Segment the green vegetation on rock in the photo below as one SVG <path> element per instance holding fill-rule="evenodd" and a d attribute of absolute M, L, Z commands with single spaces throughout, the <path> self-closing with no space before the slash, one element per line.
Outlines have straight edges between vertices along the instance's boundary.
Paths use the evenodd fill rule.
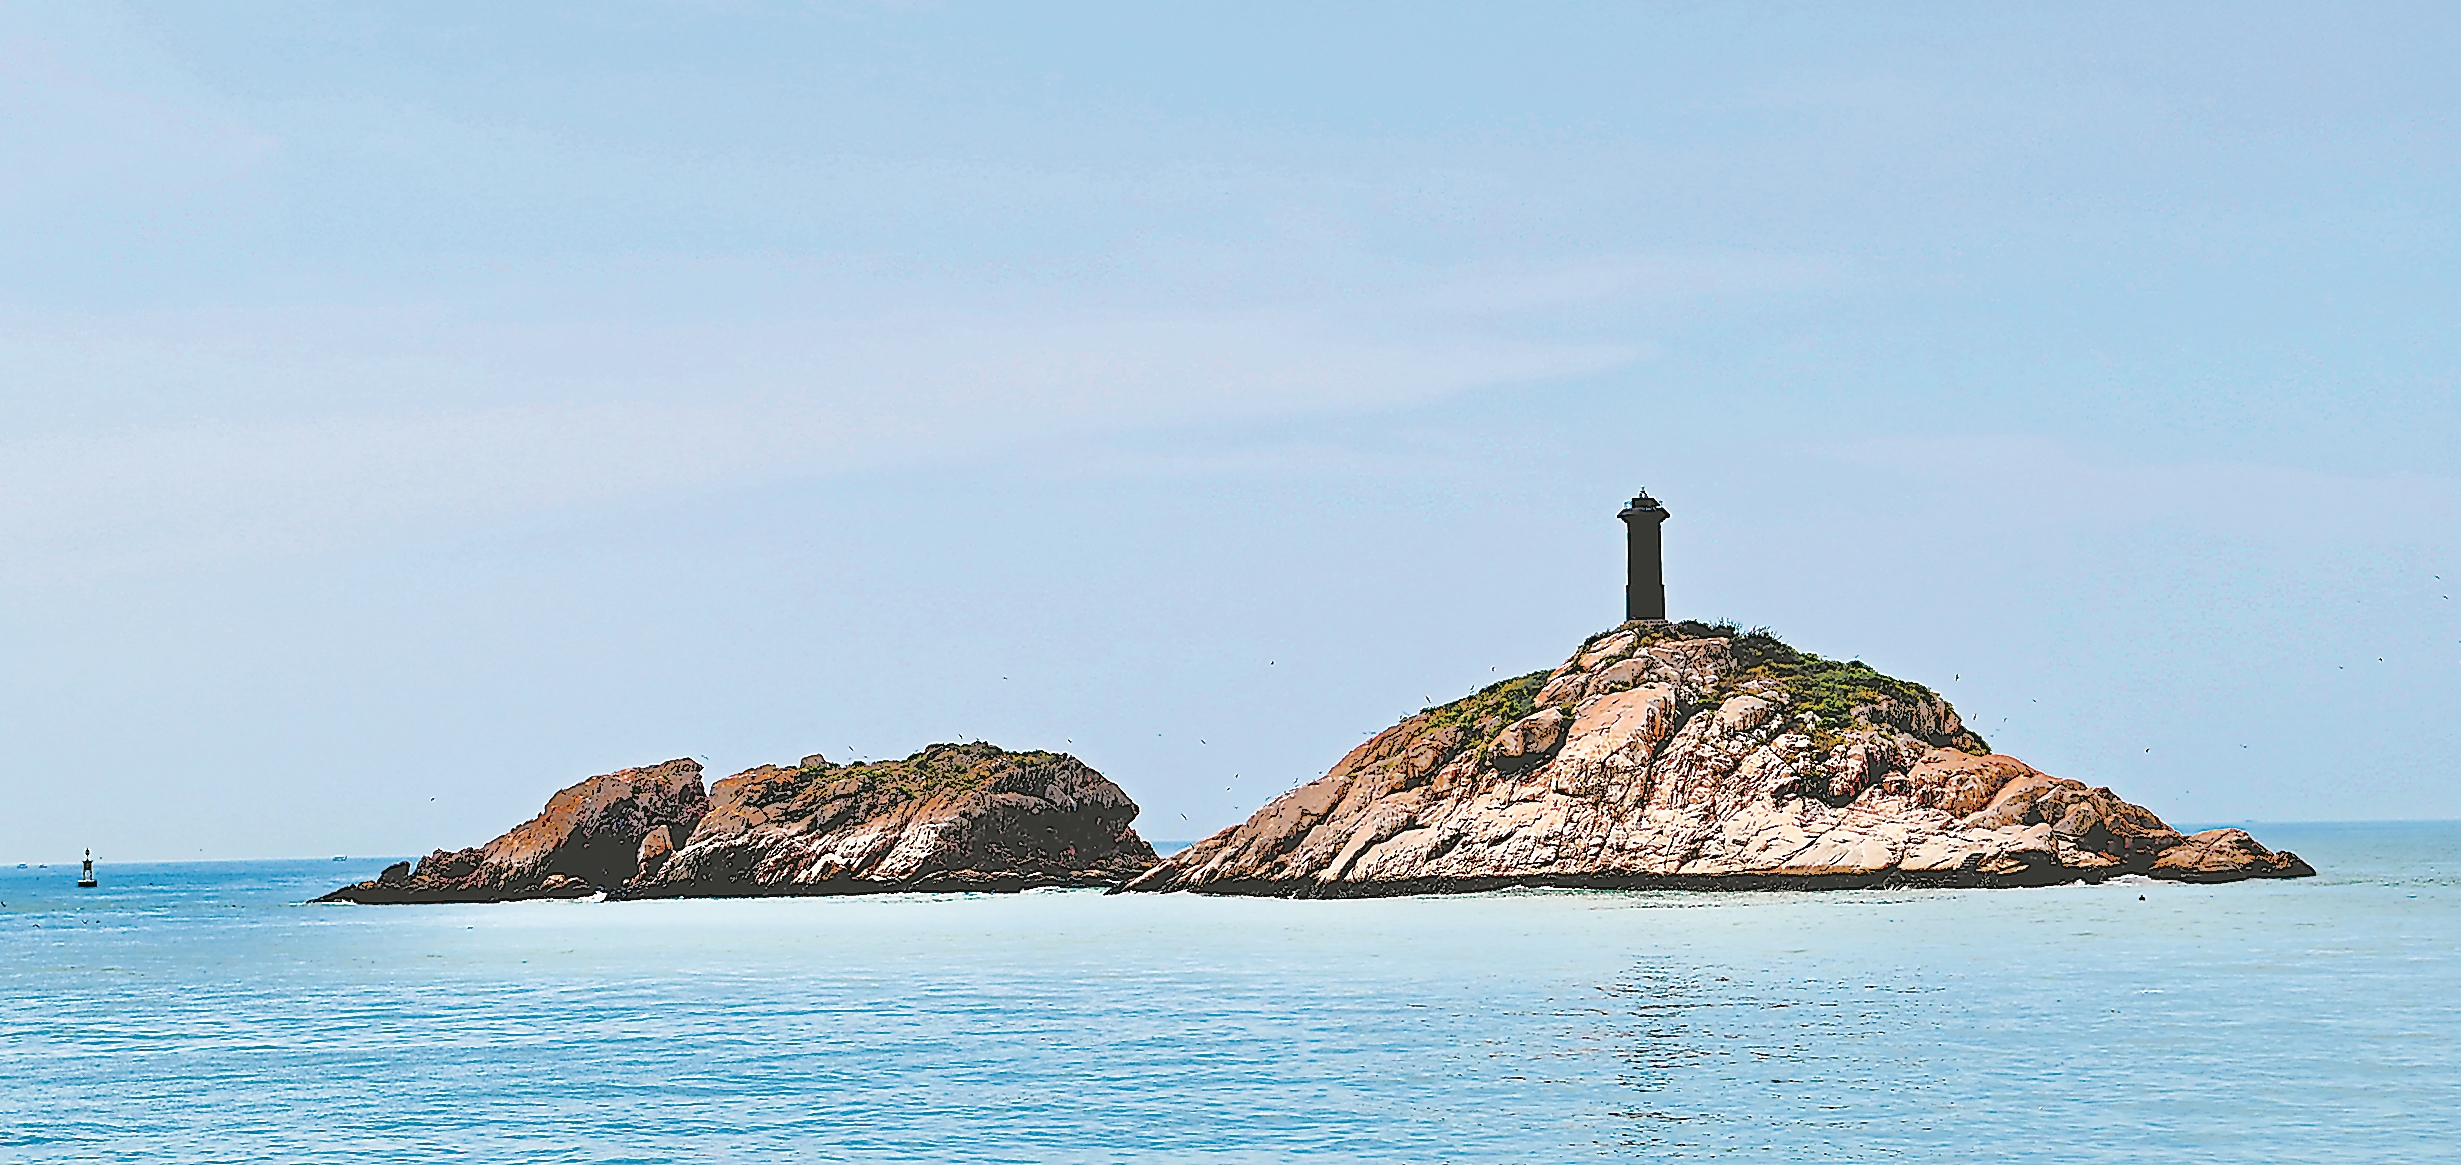
<path fill-rule="evenodd" d="M 943 793 L 972 791 L 1005 772 L 1063 760 L 1062 754 L 1039 750 L 1012 752 L 987 743 L 938 743 L 900 760 L 865 761 L 834 767 L 840 775 L 861 780 L 871 789 L 909 799 L 925 799 Z"/>
<path fill-rule="evenodd" d="M 1546 669 L 1489 684 L 1470 696 L 1422 711 L 1429 719 L 1423 730 L 1455 725 L 1471 728 L 1494 716 L 1498 725 L 1509 724 L 1536 711 L 1536 696 L 1551 673 Z"/>

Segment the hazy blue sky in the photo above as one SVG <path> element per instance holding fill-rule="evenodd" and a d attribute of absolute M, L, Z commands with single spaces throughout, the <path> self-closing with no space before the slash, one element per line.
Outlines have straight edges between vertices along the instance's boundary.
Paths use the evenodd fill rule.
<path fill-rule="evenodd" d="M 1620 500 L 1645 485 L 1668 503 L 1669 600 L 1677 616 L 1726 616 L 1942 689 L 1999 748 L 2187 821 L 2461 816 L 2461 335 L 2461 10 L 2448 5 L 1632 6 L 113 5 L 0 6 L 0 612 L 6 631 L 3 853 L 14 860 L 399 853 L 481 842 L 583 775 L 694 754 L 716 775 L 808 754 L 887 756 L 956 737 L 1076 752 L 1137 797 L 1148 837 L 1199 837 L 1321 770 L 1371 730 L 1497 677 L 1549 665 L 1621 614 Z"/>

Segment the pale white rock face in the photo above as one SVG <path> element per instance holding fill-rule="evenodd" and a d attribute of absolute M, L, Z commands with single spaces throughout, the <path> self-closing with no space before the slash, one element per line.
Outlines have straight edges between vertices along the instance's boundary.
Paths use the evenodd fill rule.
<path fill-rule="evenodd" d="M 1608 662 L 1627 656 L 1632 652 L 1637 641 L 1637 632 L 1618 632 L 1603 638 L 1576 657 L 1581 671 L 1596 671 Z"/>
<path fill-rule="evenodd" d="M 1535 702 L 1542 707 L 1558 707 L 1574 703 L 1587 693 L 1587 686 L 1591 677 L 1584 673 L 1565 671 L 1552 676 L 1539 692 Z"/>
<path fill-rule="evenodd" d="M 1825 689 L 1803 680 L 1783 645 L 1634 625 L 1588 642 L 1552 674 L 1524 677 L 1407 720 L 1355 749 L 1329 772 L 1132 881 L 1125 889 L 1323 895 L 1408 893 L 1511 885 L 1704 886 L 2045 883 L 2124 872 L 2215 879 L 2312 873 L 2294 855 L 2270 853 L 2241 833 L 2196 844 L 2188 857 L 2166 856 L 2190 841 L 2113 793 L 2041 774 L 2013 758 L 1988 754 L 1936 694 L 1868 672 L 1823 671 Z"/>
<path fill-rule="evenodd" d="M 1506 726 L 1486 749 L 1486 759 L 1500 770 L 1517 771 L 1543 761 L 1558 750 L 1564 739 L 1569 719 L 1559 708 L 1545 708 Z"/>
<path fill-rule="evenodd" d="M 1678 724 L 1676 690 L 1667 684 L 1655 684 L 1594 697 L 1579 704 L 1567 741 L 1553 762 L 1559 770 L 1599 766 L 1615 758 L 1644 766 Z"/>
<path fill-rule="evenodd" d="M 1591 674 L 1583 690 L 1583 695 L 1601 695 L 1625 690 L 1650 681 L 1654 671 L 1664 676 L 1668 669 L 1646 656 L 1621 660 L 1608 664 Z"/>

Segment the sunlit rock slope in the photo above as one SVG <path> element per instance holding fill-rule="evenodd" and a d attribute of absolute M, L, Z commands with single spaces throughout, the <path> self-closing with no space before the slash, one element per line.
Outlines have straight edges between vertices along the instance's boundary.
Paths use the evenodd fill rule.
<path fill-rule="evenodd" d="M 1477 890 L 1509 886 L 1717 888 L 1836 888 L 1884 885 L 2023 886 L 2137 873 L 2196 882 L 2313 874 L 2294 854 L 2270 852 L 2239 829 L 2185 836 L 2108 790 L 2044 774 L 1988 748 L 1935 693 L 1865 667 L 1797 652 L 1769 635 L 1723 625 L 1632 623 L 1584 642 L 1560 668 L 1508 680 L 1405 720 L 1356 748 L 1329 771 L 1128 883 L 1123 890 L 1329 897 Z"/>

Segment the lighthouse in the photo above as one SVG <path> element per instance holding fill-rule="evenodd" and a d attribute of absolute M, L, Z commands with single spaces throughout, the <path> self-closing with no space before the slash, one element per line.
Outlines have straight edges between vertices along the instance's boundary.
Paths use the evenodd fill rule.
<path fill-rule="evenodd" d="M 1661 525 L 1670 515 L 1660 502 L 1650 497 L 1644 488 L 1617 515 L 1627 525 L 1628 547 L 1628 569 L 1626 621 L 1665 621 L 1667 610 L 1662 568 Z"/>

